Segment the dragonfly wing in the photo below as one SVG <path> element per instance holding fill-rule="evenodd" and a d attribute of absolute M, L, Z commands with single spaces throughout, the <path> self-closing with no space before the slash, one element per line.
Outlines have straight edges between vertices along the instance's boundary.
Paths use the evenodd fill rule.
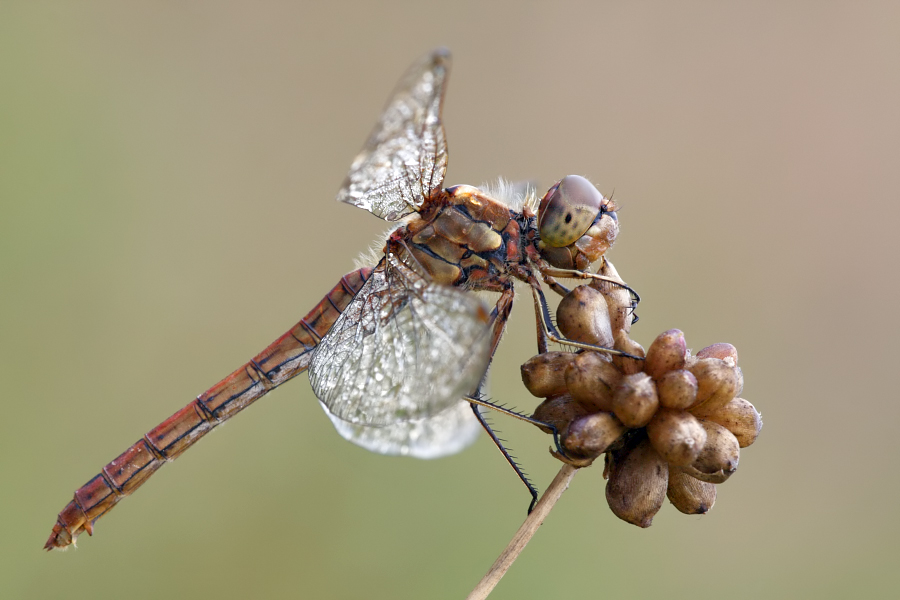
<path fill-rule="evenodd" d="M 401 80 L 391 97 L 377 125 L 353 163 L 337 199 L 364 209 L 385 220 L 395 221 L 421 207 L 425 199 L 436 189 L 440 189 L 447 166 L 447 148 L 441 118 L 442 103 L 450 62 L 450 53 L 444 49 L 438 49 L 414 64 Z"/>
<path fill-rule="evenodd" d="M 380 426 L 370 426 L 351 423 L 334 416 L 324 404 L 322 405 L 339 434 L 346 439 L 370 451 L 386 455 L 399 455 L 425 459 L 438 458 L 457 453 L 472 444 L 481 432 L 480 424 L 474 415 L 470 404 L 465 401 L 459 401 L 437 414 L 429 417 Z"/>
<path fill-rule="evenodd" d="M 477 297 L 453 287 L 437 284 L 416 273 L 390 254 L 375 271 L 314 351 L 309 368 L 310 381 L 315 394 L 333 416 L 350 424 L 381 427 L 424 419 L 441 413 L 475 391 L 488 366 L 490 337 L 488 311 Z"/>

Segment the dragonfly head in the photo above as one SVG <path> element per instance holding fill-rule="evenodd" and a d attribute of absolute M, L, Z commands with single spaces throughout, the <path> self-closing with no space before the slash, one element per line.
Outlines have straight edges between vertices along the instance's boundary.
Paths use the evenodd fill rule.
<path fill-rule="evenodd" d="M 538 248 L 543 258 L 557 268 L 584 270 L 592 263 L 599 259 L 613 243 L 618 233 L 617 207 L 613 201 L 604 197 L 590 181 L 577 175 L 568 175 L 552 186 L 540 201 L 537 218 L 539 238 Z"/>

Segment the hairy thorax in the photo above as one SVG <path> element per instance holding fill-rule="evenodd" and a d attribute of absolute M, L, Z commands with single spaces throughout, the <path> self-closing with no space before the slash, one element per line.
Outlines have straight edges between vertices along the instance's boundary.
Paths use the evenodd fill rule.
<path fill-rule="evenodd" d="M 392 234 L 391 240 L 406 247 L 412 260 L 439 283 L 478 289 L 493 288 L 492 281 L 506 274 L 508 263 L 520 263 L 523 259 L 521 247 L 522 215 L 473 186 L 461 185 L 446 189 L 421 212 Z"/>

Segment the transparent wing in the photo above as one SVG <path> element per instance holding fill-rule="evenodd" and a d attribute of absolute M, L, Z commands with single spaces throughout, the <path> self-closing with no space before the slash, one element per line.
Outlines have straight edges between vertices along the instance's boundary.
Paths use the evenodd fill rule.
<path fill-rule="evenodd" d="M 316 395 L 331 414 L 343 421 L 353 424 L 380 427 L 436 416 L 476 389 L 487 368 L 489 357 L 489 315 L 483 304 L 473 295 L 452 287 L 434 283 L 417 274 L 390 253 L 372 275 L 314 351 L 309 368 L 310 383 Z"/>
<path fill-rule="evenodd" d="M 433 190 L 441 188 L 447 165 L 447 149 L 441 118 L 442 103 L 450 62 L 450 53 L 445 49 L 438 49 L 412 66 L 398 84 L 373 132 L 353 162 L 349 173 L 336 199 L 364 209 L 388 221 L 393 221 L 418 209 Z"/>
<path fill-rule="evenodd" d="M 323 406 L 339 434 L 344 438 L 370 451 L 386 455 L 399 455 L 425 459 L 438 458 L 457 453 L 472 444 L 481 432 L 481 426 L 475 417 L 468 402 L 459 401 L 443 411 L 433 416 L 379 427 L 356 424 L 342 420 L 332 414 L 327 407 Z"/>

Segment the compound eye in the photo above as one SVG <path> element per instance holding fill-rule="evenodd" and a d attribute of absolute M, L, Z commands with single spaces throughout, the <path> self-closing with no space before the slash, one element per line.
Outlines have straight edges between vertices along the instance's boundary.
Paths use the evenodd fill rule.
<path fill-rule="evenodd" d="M 562 247 L 571 245 L 585 234 L 597 218 L 604 200 L 602 196 L 593 184 L 585 178 L 575 175 L 570 175 L 563 178 L 545 194 L 540 203 L 538 211 L 538 227 L 541 240 L 550 247 Z"/>

